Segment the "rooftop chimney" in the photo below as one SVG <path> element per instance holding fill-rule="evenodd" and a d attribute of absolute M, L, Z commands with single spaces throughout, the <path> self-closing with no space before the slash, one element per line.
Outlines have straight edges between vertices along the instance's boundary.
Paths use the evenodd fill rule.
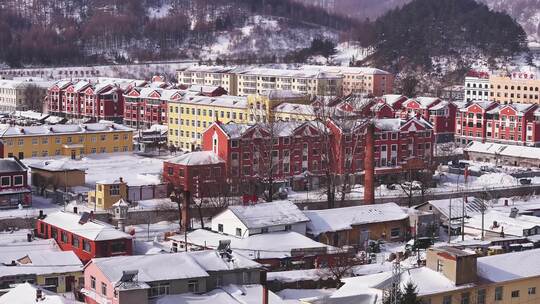
<path fill-rule="evenodd" d="M 364 162 L 364 204 L 375 204 L 375 189 L 374 181 L 375 177 L 374 158 L 374 124 L 370 121 L 367 126 L 366 133 L 366 140 Z"/>

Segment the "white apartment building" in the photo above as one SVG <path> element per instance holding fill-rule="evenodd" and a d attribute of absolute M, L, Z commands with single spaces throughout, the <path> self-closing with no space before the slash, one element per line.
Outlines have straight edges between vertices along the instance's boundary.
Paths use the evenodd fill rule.
<path fill-rule="evenodd" d="M 294 92 L 298 92 L 313 96 L 318 95 L 334 96 L 342 94 L 343 75 L 338 73 L 333 73 L 316 70 L 297 70 L 281 69 L 259 68 L 245 70 L 237 73 L 238 89 L 238 96 L 245 96 L 255 94 L 260 94 L 269 90 L 289 90 Z"/>
<path fill-rule="evenodd" d="M 199 65 L 201 66 L 191 66 L 177 71 L 177 77 L 179 85 L 187 85 L 185 86 L 197 85 L 220 86 L 226 90 L 229 95 L 237 95 L 237 84 L 235 71 L 235 67 Z"/>
<path fill-rule="evenodd" d="M 25 89 L 32 84 L 37 86 L 39 89 L 43 90 L 43 96 L 45 96 L 46 89 L 50 83 L 48 82 L 24 80 L 8 80 L 0 79 L 0 111 L 12 111 L 27 110 L 28 108 L 26 99 L 25 94 Z"/>
<path fill-rule="evenodd" d="M 478 75 L 472 76 L 466 76 L 465 79 L 464 95 L 465 101 L 489 101 L 489 76 L 485 75 L 482 73 L 478 73 Z"/>

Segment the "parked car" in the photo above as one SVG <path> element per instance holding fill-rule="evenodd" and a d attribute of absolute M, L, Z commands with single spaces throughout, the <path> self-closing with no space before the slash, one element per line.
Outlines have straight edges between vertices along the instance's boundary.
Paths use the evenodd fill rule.
<path fill-rule="evenodd" d="M 527 185 L 531 184 L 531 179 L 523 178 L 518 181 L 523 185 Z"/>

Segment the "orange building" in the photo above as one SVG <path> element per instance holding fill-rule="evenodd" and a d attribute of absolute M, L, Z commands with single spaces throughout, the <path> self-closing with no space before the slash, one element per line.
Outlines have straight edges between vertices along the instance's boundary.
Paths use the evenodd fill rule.
<path fill-rule="evenodd" d="M 489 79 L 490 87 L 490 100 L 502 103 L 533 103 L 540 104 L 540 79 L 533 73 L 511 73 L 513 74 L 499 75 L 491 75 Z"/>

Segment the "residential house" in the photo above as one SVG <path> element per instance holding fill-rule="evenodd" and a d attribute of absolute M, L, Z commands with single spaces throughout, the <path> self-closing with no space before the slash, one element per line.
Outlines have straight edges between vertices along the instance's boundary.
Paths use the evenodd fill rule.
<path fill-rule="evenodd" d="M 134 303 L 143 304 L 150 303 L 161 296 L 190 293 L 194 294 L 205 293 L 217 288 L 231 284 L 259 284 L 261 265 L 246 258 L 235 252 L 206 250 L 204 251 L 162 254 L 93 259 L 86 265 L 84 270 L 86 303 L 96 303 L 129 304 Z"/>
<path fill-rule="evenodd" d="M 383 204 L 367 205 L 332 209 L 303 211 L 305 215 L 309 220 L 307 227 L 307 234 L 316 240 L 325 244 L 338 247 L 347 246 L 354 246 L 358 248 L 366 248 L 368 240 L 403 241 L 409 236 L 408 226 L 409 228 L 408 214 L 400 207 L 394 203 L 385 203 Z"/>
<path fill-rule="evenodd" d="M 31 206 L 32 202 L 31 190 L 28 181 L 28 168 L 16 158 L 7 158 L 5 159 L 0 159 L 0 209 L 9 208 L 18 208 L 19 206 L 26 207 Z"/>
<path fill-rule="evenodd" d="M 60 248 L 64 251 L 72 251 L 85 263 L 91 259 L 97 257 L 106 257 L 132 254 L 132 236 L 117 229 L 112 225 L 93 219 L 93 213 L 85 213 L 79 214 L 60 211 L 46 215 L 41 213 L 36 222 L 36 233 L 40 238 L 56 240 Z"/>

